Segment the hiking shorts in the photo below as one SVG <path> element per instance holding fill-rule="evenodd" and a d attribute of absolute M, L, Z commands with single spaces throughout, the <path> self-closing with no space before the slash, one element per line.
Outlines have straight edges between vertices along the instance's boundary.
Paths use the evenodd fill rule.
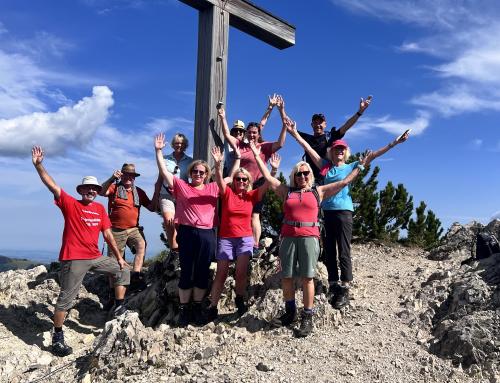
<path fill-rule="evenodd" d="M 216 260 L 227 260 L 231 261 L 235 260 L 238 256 L 251 256 L 253 252 L 254 239 L 252 235 L 247 237 L 227 238 L 218 238 L 218 244 Z"/>
<path fill-rule="evenodd" d="M 313 278 L 315 275 L 320 251 L 319 240 L 317 237 L 313 237 L 284 237 L 281 242 L 279 252 L 283 278 L 301 277 L 306 278 Z"/>
<path fill-rule="evenodd" d="M 146 245 L 146 242 L 141 231 L 138 227 L 132 227 L 134 228 L 124 229 L 112 228 L 112 233 L 116 243 L 118 249 L 125 259 L 125 247 L 128 246 L 135 255 L 138 249 L 145 249 Z M 108 256 L 114 258 L 114 255 L 110 247 L 108 245 Z"/>
<path fill-rule="evenodd" d="M 59 296 L 56 303 L 55 309 L 58 311 L 66 311 L 70 309 L 80 289 L 83 279 L 87 272 L 91 271 L 103 274 L 108 274 L 114 277 L 114 286 L 128 286 L 130 283 L 130 271 L 127 267 L 121 270 L 117 261 L 115 258 L 102 256 L 98 258 L 89 260 L 79 260 L 61 261 L 61 269 L 59 274 L 60 290 Z"/>
<path fill-rule="evenodd" d="M 160 196 L 160 208 L 162 213 L 166 213 L 168 212 L 176 214 L 175 213 L 175 201 L 174 197 L 170 194 L 163 194 L 161 195 Z"/>

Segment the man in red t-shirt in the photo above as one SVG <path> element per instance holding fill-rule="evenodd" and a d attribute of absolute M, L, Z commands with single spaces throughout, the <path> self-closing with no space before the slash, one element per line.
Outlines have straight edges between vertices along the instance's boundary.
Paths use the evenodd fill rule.
<path fill-rule="evenodd" d="M 135 165 L 124 163 L 121 170 L 116 170 L 111 177 L 102 184 L 102 189 L 98 194 L 108 197 L 108 207 L 109 217 L 111 222 L 113 235 L 120 253 L 124 256 L 125 248 L 127 245 L 135 255 L 132 274 L 131 275 L 131 289 L 135 288 L 140 289 L 145 287 L 144 277 L 141 272 L 142 267 L 145 255 L 146 243 L 143 231 L 139 225 L 140 207 L 143 206 L 153 213 L 156 209 L 156 203 L 158 199 L 161 186 L 161 181 L 156 181 L 154 194 L 151 201 L 141 188 L 135 186 L 135 178 L 141 175 L 136 172 Z M 112 256 L 110 248 L 107 255 Z"/>
<path fill-rule="evenodd" d="M 104 273 L 113 275 L 115 279 L 115 285 L 116 304 L 114 312 L 115 317 L 127 311 L 123 303 L 126 289 L 130 282 L 130 274 L 129 267 L 121 255 L 117 247 L 111 231 L 111 224 L 105 210 L 104 206 L 94 201 L 101 188 L 95 177 L 89 176 L 84 177 L 81 184 L 76 187 L 77 192 L 81 195 L 81 200 L 76 200 L 59 187 L 45 169 L 42 164 L 44 153 L 41 147 L 35 146 L 32 150 L 32 162 L 42 181 L 54 196 L 55 204 L 60 208 L 64 218 L 64 229 L 59 259 L 61 265 L 60 278 L 60 291 L 53 316 L 54 330 L 52 340 L 52 352 L 58 356 L 65 356 L 72 353 L 72 348 L 65 343 L 62 328 L 67 311 L 71 308 L 74 300 L 78 293 L 85 274 L 89 271 Z M 116 259 L 102 256 L 98 248 L 98 239 L 101 232 L 112 251 Z"/>

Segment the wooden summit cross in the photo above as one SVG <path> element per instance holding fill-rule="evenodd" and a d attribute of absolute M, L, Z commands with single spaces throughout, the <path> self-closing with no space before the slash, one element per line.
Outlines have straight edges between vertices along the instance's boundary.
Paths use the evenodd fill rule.
<path fill-rule="evenodd" d="M 216 144 L 222 146 L 221 133 L 221 128 L 217 122 L 217 114 L 216 107 L 219 102 L 226 103 L 228 40 L 229 25 L 255 37 L 279 49 L 285 49 L 295 44 L 295 27 L 246 0 L 179 0 L 199 10 L 198 53 L 195 116 L 194 145 L 193 154 L 194 158 L 206 160 L 211 164 L 210 148 Z"/>

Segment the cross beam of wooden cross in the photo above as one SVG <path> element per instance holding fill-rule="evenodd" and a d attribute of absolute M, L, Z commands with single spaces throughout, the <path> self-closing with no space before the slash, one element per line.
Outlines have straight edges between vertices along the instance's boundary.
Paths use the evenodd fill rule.
<path fill-rule="evenodd" d="M 216 106 L 219 102 L 226 103 L 228 40 L 229 25 L 255 37 L 279 49 L 285 49 L 295 44 L 295 27 L 246 0 L 179 0 L 199 10 L 198 52 L 195 115 L 194 142 L 193 155 L 195 159 L 205 159 L 211 164 L 210 148 L 216 145 L 222 146 L 221 131 L 217 118 Z"/>

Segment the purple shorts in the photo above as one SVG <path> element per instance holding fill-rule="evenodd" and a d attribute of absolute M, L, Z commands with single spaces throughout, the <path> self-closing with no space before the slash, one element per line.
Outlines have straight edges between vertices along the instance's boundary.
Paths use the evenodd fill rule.
<path fill-rule="evenodd" d="M 216 260 L 229 260 L 231 261 L 242 255 L 251 256 L 253 252 L 254 239 L 252 235 L 247 237 L 227 238 L 218 238 L 218 248 L 216 258 Z"/>

